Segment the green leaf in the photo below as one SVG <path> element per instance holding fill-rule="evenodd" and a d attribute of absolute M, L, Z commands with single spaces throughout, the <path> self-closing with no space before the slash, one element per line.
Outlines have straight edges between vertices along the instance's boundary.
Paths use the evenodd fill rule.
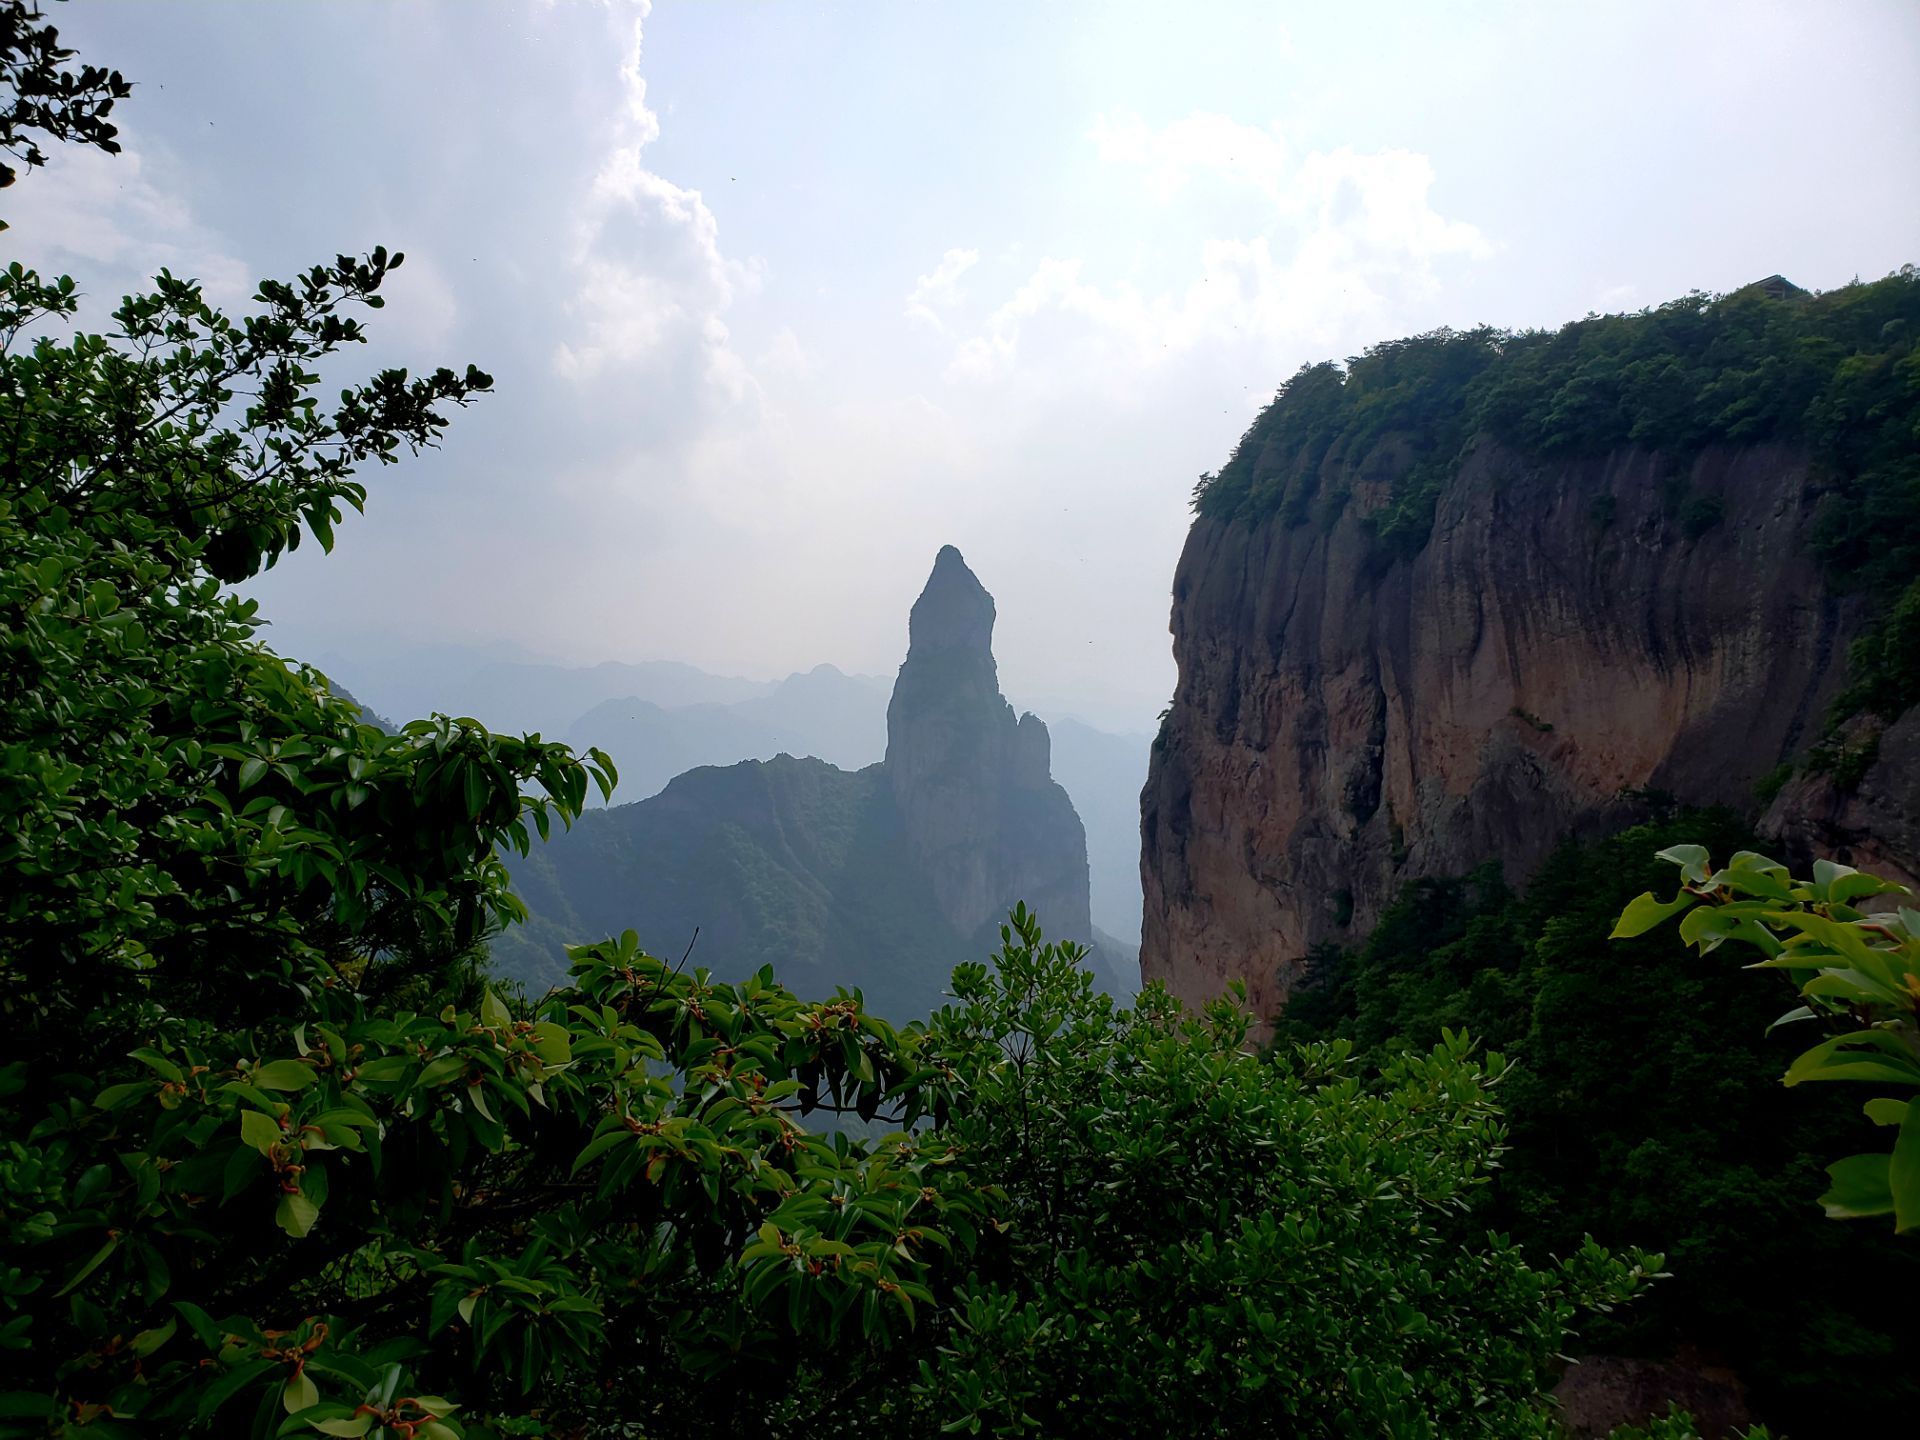
<path fill-rule="evenodd" d="M 481 1005 L 481 1017 L 483 1024 L 490 1028 L 505 1029 L 511 1025 L 511 1016 L 506 1006 L 490 988 L 484 993 Z"/>
<path fill-rule="evenodd" d="M 239 767 L 238 778 L 238 789 L 244 791 L 257 782 L 266 770 L 268 763 L 264 758 L 254 756 L 243 761 Z"/>
<path fill-rule="evenodd" d="M 276 1210 L 276 1222 L 287 1234 L 296 1239 L 303 1238 L 309 1233 L 319 1214 L 319 1207 L 303 1193 L 295 1192 L 283 1195 Z"/>
<path fill-rule="evenodd" d="M 151 1355 L 163 1346 L 178 1331 L 178 1318 L 169 1318 L 163 1325 L 138 1332 L 129 1344 L 129 1350 L 137 1356 L 144 1358 Z"/>
<path fill-rule="evenodd" d="M 1904 1233 L 1920 1227 L 1920 1099 L 1910 1100 L 1890 1157 L 1889 1184 L 1894 1204 L 1896 1232 Z"/>
<path fill-rule="evenodd" d="M 1694 883 L 1702 883 L 1707 879 L 1708 852 L 1705 847 L 1697 844 L 1680 844 L 1656 852 L 1656 858 L 1682 866 L 1684 880 Z"/>
<path fill-rule="evenodd" d="M 117 1233 L 107 1239 L 59 1291 L 55 1292 L 56 1297 L 68 1294 L 88 1278 L 120 1245 L 122 1237 Z"/>
<path fill-rule="evenodd" d="M 1913 1085 L 1920 1084 L 1920 1062 L 1916 1062 L 1896 1037 L 1879 1029 L 1838 1034 L 1804 1052 L 1792 1062 L 1782 1080 L 1789 1087 L 1806 1081 L 1871 1080 Z"/>
<path fill-rule="evenodd" d="M 1634 938 L 1647 932 L 1667 919 L 1694 904 L 1696 897 L 1684 891 L 1670 902 L 1659 902 L 1651 892 L 1644 892 L 1625 907 L 1609 937 L 1613 939 Z M 1702 847 L 1680 847 L 1695 849 Z"/>
<path fill-rule="evenodd" d="M 272 1118 L 256 1110 L 246 1109 L 240 1112 L 240 1129 L 243 1142 L 266 1156 L 272 1147 L 282 1141 L 283 1133 L 278 1123 Z"/>
<path fill-rule="evenodd" d="M 551 1021 L 541 1021 L 536 1024 L 533 1032 L 536 1052 L 546 1064 L 555 1066 L 570 1063 L 571 1059 L 570 1037 L 565 1027 Z"/>
<path fill-rule="evenodd" d="M 1833 1185 L 1819 1200 L 1829 1216 L 1835 1218 L 1863 1218 L 1887 1214 L 1895 1210 L 1889 1179 L 1890 1156 L 1882 1154 L 1862 1154 L 1846 1158 L 1826 1167 Z"/>
<path fill-rule="evenodd" d="M 445 1084 L 464 1075 L 468 1065 L 466 1057 L 455 1054 L 440 1057 L 427 1065 L 419 1077 L 418 1084 L 430 1088 Z"/>
<path fill-rule="evenodd" d="M 316 1077 L 313 1067 L 296 1060 L 276 1060 L 256 1066 L 249 1074 L 250 1082 L 261 1089 L 283 1091 L 297 1091 L 313 1083 Z"/>
<path fill-rule="evenodd" d="M 314 1382 L 303 1369 L 287 1380 L 282 1391 L 282 1405 L 288 1414 L 294 1414 L 317 1404 L 319 1399 L 318 1389 Z"/>
<path fill-rule="evenodd" d="M 35 1392 L 9 1391 L 0 1393 L 0 1419 L 30 1419 L 51 1418 L 59 1413 L 60 1406 L 56 1396 Z"/>
<path fill-rule="evenodd" d="M 410 1057 L 402 1055 L 389 1055 L 377 1058 L 360 1066 L 358 1070 L 358 1078 L 367 1082 L 384 1083 L 403 1078 L 413 1062 Z"/>

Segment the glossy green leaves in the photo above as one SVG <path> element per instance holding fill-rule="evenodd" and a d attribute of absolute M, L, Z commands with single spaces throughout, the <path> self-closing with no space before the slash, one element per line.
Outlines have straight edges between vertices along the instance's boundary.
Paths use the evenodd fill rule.
<path fill-rule="evenodd" d="M 1857 903 L 1906 893 L 1903 887 L 1830 860 L 1815 861 L 1811 880 L 1795 880 L 1784 867 L 1752 852 L 1736 853 L 1723 871 L 1711 872 L 1703 848 L 1682 845 L 1660 855 L 1682 867 L 1683 890 L 1669 903 L 1645 894 L 1626 907 L 1614 935 L 1637 935 L 1685 909 L 1682 937 L 1705 953 L 1726 940 L 1742 941 L 1763 954 L 1753 968 L 1785 970 L 1804 1001 L 1775 1024 L 1822 1021 L 1834 1032 L 1796 1057 L 1782 1077 L 1786 1085 L 1847 1080 L 1895 1087 L 1901 1094 L 1867 1102 L 1866 1111 L 1876 1124 L 1897 1127 L 1890 1153 L 1853 1155 L 1828 1167 L 1832 1185 L 1819 1202 L 1836 1218 L 1892 1216 L 1896 1232 L 1920 1230 L 1920 1100 L 1908 1096 L 1920 1090 L 1920 911 L 1901 906 L 1865 913 Z"/>

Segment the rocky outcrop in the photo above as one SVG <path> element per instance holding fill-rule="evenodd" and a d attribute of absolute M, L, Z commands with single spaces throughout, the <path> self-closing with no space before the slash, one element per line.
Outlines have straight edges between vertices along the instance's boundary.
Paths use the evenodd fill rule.
<path fill-rule="evenodd" d="M 1664 791 L 1685 802 L 1753 807 L 1754 782 L 1816 738 L 1842 677 L 1859 607 L 1830 593 L 1809 553 L 1813 498 L 1806 453 L 1788 445 L 1710 449 L 1684 468 L 1641 450 L 1551 464 L 1481 441 L 1440 492 L 1431 536 L 1414 556 L 1387 554 L 1369 527 L 1409 460 L 1391 434 L 1360 457 L 1327 457 L 1320 491 L 1348 497 L 1332 523 L 1197 520 L 1176 571 L 1171 628 L 1180 680 L 1143 791 L 1143 973 L 1193 1003 L 1243 979 L 1258 1014 L 1276 1013 L 1313 943 L 1363 936 L 1404 878 L 1460 872 L 1494 857 L 1521 881 L 1563 836 L 1610 829 L 1633 818 L 1637 792 Z M 1776 832 L 1828 853 L 1847 844 L 1863 863 L 1914 873 L 1920 725 L 1911 714 L 1883 736 L 1879 762 L 1849 797 L 1790 785 L 1768 817 Z"/>
<path fill-rule="evenodd" d="M 1920 894 L 1920 708 L 1915 708 L 1872 738 L 1873 758 L 1856 782 L 1842 787 L 1827 773 L 1802 773 L 1781 789 L 1759 825 L 1762 833 L 1778 839 L 1785 855 L 1823 855 L 1896 881 Z"/>
<path fill-rule="evenodd" d="M 677 953 L 696 939 L 697 962 L 730 979 L 772 964 L 783 981 L 809 994 L 859 987 L 873 1011 L 902 1021 L 925 1015 L 939 1003 L 955 963 L 984 958 L 983 933 L 1023 899 L 1055 937 L 1092 941 L 1085 835 L 1066 792 L 1050 779 L 1047 727 L 1031 715 L 1017 718 L 1000 693 L 991 649 L 994 604 L 954 548 L 943 549 L 910 619 L 910 648 L 890 702 L 887 759 L 855 772 L 788 755 L 686 771 L 645 801 L 590 812 L 510 866 L 531 917 L 494 942 L 493 960 L 506 973 L 536 988 L 565 976 L 565 946 L 633 928 L 658 953 Z M 1101 984 L 1124 994 L 1134 987 L 1095 968 Z"/>
<path fill-rule="evenodd" d="M 1014 901 L 1024 900 L 1053 934 L 1084 940 L 1091 938 L 1085 834 L 1066 792 L 1051 779 L 1047 726 L 1031 713 L 1017 717 L 1000 692 L 991 646 L 995 603 L 953 546 L 941 548 L 928 581 L 909 616 L 909 652 L 901 667 L 889 706 L 886 771 L 910 851 L 931 882 L 943 916 L 956 931 L 968 935 L 1001 919 Z"/>

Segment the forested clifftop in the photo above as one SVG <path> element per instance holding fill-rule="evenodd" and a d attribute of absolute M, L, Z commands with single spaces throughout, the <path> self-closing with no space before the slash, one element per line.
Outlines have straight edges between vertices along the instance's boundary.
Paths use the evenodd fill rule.
<path fill-rule="evenodd" d="M 1920 282 L 1906 274 L 1820 297 L 1762 289 L 1524 336 L 1443 333 L 1379 347 L 1348 366 L 1303 369 L 1249 431 L 1230 463 L 1196 490 L 1197 517 L 1175 577 L 1172 628 L 1180 676 L 1143 795 L 1144 973 L 1193 1003 L 1243 979 L 1258 1014 L 1275 1014 L 1313 944 L 1362 936 L 1401 883 L 1497 860 L 1520 881 L 1568 834 L 1599 834 L 1631 821 L 1646 791 L 1758 813 L 1775 794 L 1773 833 L 1910 877 L 1916 870 L 1912 639 L 1920 613 L 1920 487 L 1914 458 Z"/>

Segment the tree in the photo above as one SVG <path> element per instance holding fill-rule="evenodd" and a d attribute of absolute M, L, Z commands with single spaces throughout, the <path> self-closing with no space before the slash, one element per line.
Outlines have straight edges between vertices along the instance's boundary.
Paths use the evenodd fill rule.
<path fill-rule="evenodd" d="M 118 153 L 117 130 L 107 118 L 115 102 L 131 95 L 131 85 L 117 72 L 90 65 L 73 70 L 67 63 L 75 53 L 60 46 L 57 32 L 36 5 L 11 3 L 0 9 L 0 89 L 8 97 L 0 107 L 0 150 L 27 167 L 44 165 L 46 157 L 36 142 L 38 136 L 93 145 L 109 153 Z M 15 166 L 0 161 L 0 189 L 12 185 L 19 176 Z"/>
<path fill-rule="evenodd" d="M 1226 999 L 1191 1017 L 1156 986 L 1128 1013 L 1095 991 L 1075 945 L 1042 944 L 1037 923 L 1016 910 L 993 968 L 963 965 L 954 974 L 955 1003 L 929 1022 L 929 1044 L 956 1072 L 958 1099 L 943 1131 L 980 1180 L 1006 1196 L 1004 1215 L 950 1301 L 954 1321 L 918 1386 L 945 1429 L 987 1434 L 1281 1436 L 1553 1436 L 1557 1428 L 1540 1395 L 1577 1313 L 1609 1308 L 1636 1294 L 1659 1267 L 1658 1257 L 1612 1255 L 1589 1241 L 1564 1261 L 1535 1267 L 1507 1240 L 1476 1225 L 1468 1211 L 1506 1147 L 1494 1096 L 1507 1067 L 1449 1031 L 1429 1053 L 1401 1057 L 1371 1076 L 1346 1042 L 1307 1046 L 1278 1061 L 1250 1054 L 1246 1007 Z"/>
<path fill-rule="evenodd" d="M 1787 1433 L 1873 1433 L 1894 1427 L 1920 1397 L 1913 1370 L 1897 1362 L 1913 1324 L 1902 1297 L 1920 1275 L 1920 1252 L 1883 1246 L 1860 1228 L 1831 1225 L 1812 1201 L 1824 1189 L 1822 1167 L 1846 1146 L 1870 1146 L 1875 1131 L 1836 1086 L 1774 1084 L 1794 1053 L 1791 1027 L 1767 1032 L 1781 1007 L 1768 988 L 1740 970 L 1737 945 L 1698 955 L 1671 925 L 1608 941 L 1623 906 L 1673 872 L 1654 852 L 1680 842 L 1704 842 L 1720 855 L 1753 844 L 1748 826 L 1730 812 L 1685 810 L 1602 839 L 1564 843 L 1517 894 L 1485 868 L 1462 879 L 1424 878 L 1404 888 L 1361 947 L 1322 951 L 1276 1030 L 1281 1044 L 1349 1037 L 1368 1066 L 1431 1047 L 1446 1028 L 1465 1029 L 1512 1062 L 1499 1094 L 1513 1146 L 1479 1201 L 1480 1213 L 1532 1255 L 1562 1253 L 1589 1234 L 1610 1247 L 1638 1244 L 1663 1252 L 1672 1276 L 1635 1304 L 1582 1328 L 1586 1350 L 1671 1360 L 1681 1349 L 1740 1373 L 1756 1411 Z M 1886 1283 L 1862 1287 L 1855 1277 L 1869 1268 Z"/>

